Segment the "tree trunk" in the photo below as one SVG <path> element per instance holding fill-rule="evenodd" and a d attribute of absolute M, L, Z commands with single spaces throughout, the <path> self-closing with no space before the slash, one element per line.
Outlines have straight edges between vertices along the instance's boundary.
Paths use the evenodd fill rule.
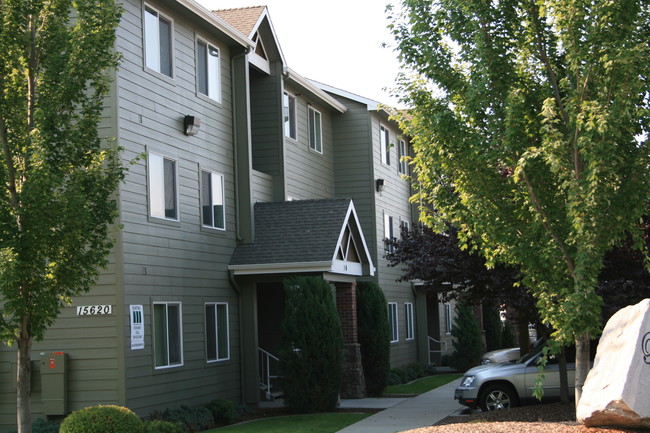
<path fill-rule="evenodd" d="M 569 403 L 568 381 L 567 360 L 566 351 L 564 347 L 562 347 L 560 352 L 558 355 L 558 364 L 560 384 L 560 401 L 563 403 Z"/>
<path fill-rule="evenodd" d="M 575 379 L 575 400 L 576 408 L 582 395 L 583 386 L 590 368 L 590 340 L 588 334 L 583 334 L 576 337 L 576 346 Z"/>
<path fill-rule="evenodd" d="M 32 433 L 31 418 L 31 358 L 30 356 L 32 339 L 23 320 L 23 327 L 18 341 L 17 366 L 17 421 L 18 433 Z"/>

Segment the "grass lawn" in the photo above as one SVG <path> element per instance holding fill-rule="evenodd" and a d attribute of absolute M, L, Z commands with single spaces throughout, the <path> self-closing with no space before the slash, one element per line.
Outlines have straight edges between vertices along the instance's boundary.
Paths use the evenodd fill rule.
<path fill-rule="evenodd" d="M 388 386 L 384 392 L 387 394 L 420 394 L 424 393 L 462 377 L 462 374 L 445 374 L 441 375 L 437 375 L 425 377 L 409 383 L 407 384 Z"/>
<path fill-rule="evenodd" d="M 247 423 L 211 430 L 203 433 L 331 433 L 336 432 L 373 414 L 371 413 L 325 413 L 319 414 L 290 415 L 258 420 Z"/>

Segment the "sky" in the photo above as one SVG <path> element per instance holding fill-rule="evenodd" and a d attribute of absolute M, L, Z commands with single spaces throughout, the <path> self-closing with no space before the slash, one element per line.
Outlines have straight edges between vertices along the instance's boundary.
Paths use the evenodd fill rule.
<path fill-rule="evenodd" d="M 287 65 L 300 75 L 385 104 L 398 105 L 396 99 L 390 97 L 389 89 L 394 88 L 399 66 L 396 53 L 392 50 L 395 44 L 387 28 L 389 23 L 385 9 L 390 0 L 196 0 L 210 10 L 266 5 Z"/>

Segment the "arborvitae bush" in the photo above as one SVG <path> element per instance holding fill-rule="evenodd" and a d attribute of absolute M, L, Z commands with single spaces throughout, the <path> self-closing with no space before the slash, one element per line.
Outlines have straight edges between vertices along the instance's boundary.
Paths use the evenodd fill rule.
<path fill-rule="evenodd" d="M 512 331 L 512 324 L 507 320 L 504 324 L 502 331 L 502 344 L 504 348 L 516 347 L 515 338 L 514 334 Z"/>
<path fill-rule="evenodd" d="M 478 324 L 472 313 L 472 308 L 463 302 L 459 302 L 456 307 L 456 311 L 457 315 L 454 321 L 454 325 L 451 333 L 454 338 L 453 343 L 454 351 L 450 358 L 450 365 L 460 371 L 464 371 L 480 363 L 482 352 L 481 332 Z"/>
<path fill-rule="evenodd" d="M 97 406 L 89 407 L 73 412 L 64 419 L 60 427 L 60 433 L 142 433 L 144 427 L 142 422 L 136 414 L 127 408 L 116 406 L 108 405 L 106 406 Z"/>
<path fill-rule="evenodd" d="M 504 347 L 502 343 L 502 330 L 503 326 L 498 309 L 491 305 L 483 304 L 483 328 L 485 332 L 486 346 L 487 351 L 490 351 L 500 349 Z"/>
<path fill-rule="evenodd" d="M 361 350 L 362 363 L 367 394 L 371 396 L 380 396 L 388 384 L 390 369 L 390 332 L 388 320 L 387 302 L 382 290 L 378 285 L 372 282 L 359 282 L 357 286 L 357 310 L 358 338 Z"/>
<path fill-rule="evenodd" d="M 297 412 L 320 412 L 333 410 L 336 406 L 341 385 L 343 342 L 340 320 L 336 308 L 332 289 L 326 281 L 319 277 L 293 277 L 284 281 L 285 299 L 285 310 L 282 322 L 282 342 L 280 352 L 280 362 L 284 377 L 283 384 L 285 396 L 285 404 L 291 409 Z"/>

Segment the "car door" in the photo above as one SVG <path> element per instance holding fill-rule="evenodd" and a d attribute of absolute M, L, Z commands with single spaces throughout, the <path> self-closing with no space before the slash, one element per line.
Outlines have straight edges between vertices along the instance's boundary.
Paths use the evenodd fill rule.
<path fill-rule="evenodd" d="M 543 374 L 542 386 L 544 391 L 543 396 L 554 398 L 560 397 L 560 377 L 558 357 L 554 355 L 549 355 L 547 364 L 542 372 L 539 371 L 537 366 L 542 354 L 538 354 L 526 367 L 525 392 L 527 398 L 532 398 L 536 382 L 541 374 Z M 572 362 L 567 362 L 567 376 L 569 391 L 569 395 L 574 395 L 575 383 L 575 364 Z"/>

